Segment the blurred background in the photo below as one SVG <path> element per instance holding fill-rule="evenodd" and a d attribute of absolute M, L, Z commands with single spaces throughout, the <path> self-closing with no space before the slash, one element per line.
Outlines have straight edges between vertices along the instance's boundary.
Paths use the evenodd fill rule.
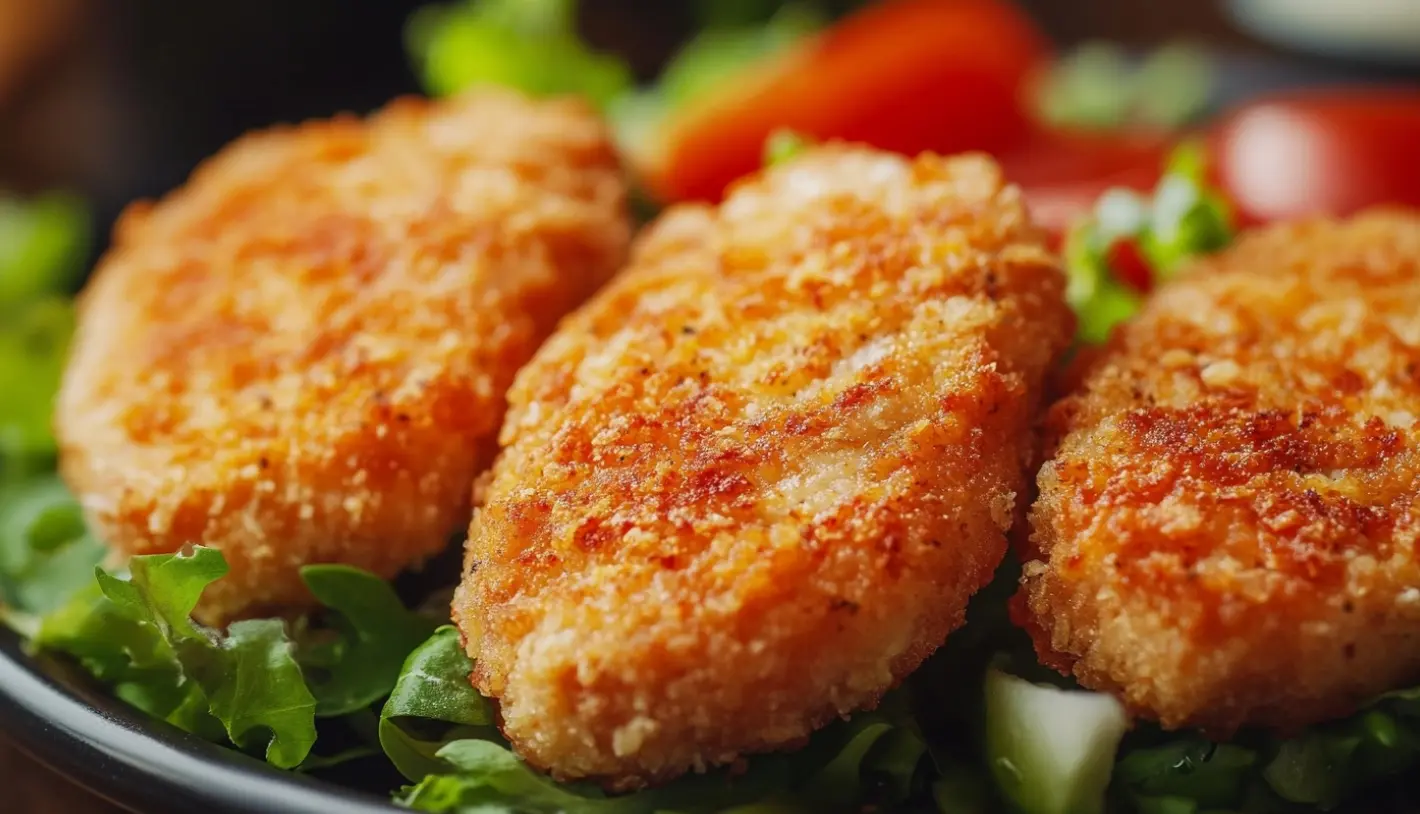
<path fill-rule="evenodd" d="M 119 208 L 132 199 L 158 195 L 179 184 L 199 161 L 247 129 L 344 111 L 368 111 L 394 96 L 420 90 L 402 32 L 419 0 L 244 0 L 240 2 L 189 2 L 185 0 L 0 0 L 0 189 L 27 194 L 58 187 L 79 192 L 90 204 L 99 249 Z M 1200 45 L 1223 61 L 1219 103 L 1279 86 L 1327 81 L 1420 83 L 1420 0 L 1375 0 L 1338 4 L 1320 0 L 1155 0 L 1024 0 L 1019 4 L 1061 50 L 1102 39 L 1141 49 L 1181 40 Z M 593 47 L 622 55 L 639 77 L 649 78 L 702 23 L 707 9 L 756 5 L 740 0 L 695 3 L 660 0 L 587 0 L 577 7 L 578 29 Z M 1354 32 L 1369 22 L 1384 33 L 1379 43 Z M 857 4 L 828 2 L 831 12 Z"/>

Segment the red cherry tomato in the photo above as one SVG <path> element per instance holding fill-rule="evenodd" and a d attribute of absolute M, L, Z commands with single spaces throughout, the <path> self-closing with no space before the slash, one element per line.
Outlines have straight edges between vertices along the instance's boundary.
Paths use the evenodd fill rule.
<path fill-rule="evenodd" d="M 1346 215 L 1366 207 L 1383 204 L 1420 206 L 1420 89 L 1328 89 L 1273 97 L 1243 107 L 1224 119 L 1213 132 L 1211 150 L 1219 182 L 1237 207 L 1244 222 L 1259 222 L 1317 214 Z"/>
<path fill-rule="evenodd" d="M 1030 131 L 1028 115 L 1020 100 L 1023 85 L 1049 52 L 1047 42 L 1015 4 L 999 0 L 890 0 L 869 6 L 763 64 L 746 69 L 737 80 L 674 113 L 644 155 L 631 157 L 661 200 L 717 199 L 731 181 L 760 167 L 766 138 L 777 128 L 788 128 L 817 139 L 845 139 L 910 154 L 926 150 L 949 153 L 971 150 L 1000 151 L 1018 146 Z"/>
<path fill-rule="evenodd" d="M 1111 244 L 1106 252 L 1106 260 L 1115 277 L 1139 293 L 1147 293 L 1152 287 L 1152 274 L 1150 267 L 1137 242 L 1132 239 L 1120 239 Z"/>
<path fill-rule="evenodd" d="M 1023 149 L 1006 153 L 999 158 L 1007 179 L 1021 187 L 1032 215 L 1037 224 L 1058 236 L 1076 220 L 1090 211 L 1102 193 L 1111 187 L 1123 187 L 1146 193 L 1153 189 L 1160 176 L 1171 143 L 1166 137 L 1152 134 L 1101 134 L 1043 131 L 1036 134 Z"/>

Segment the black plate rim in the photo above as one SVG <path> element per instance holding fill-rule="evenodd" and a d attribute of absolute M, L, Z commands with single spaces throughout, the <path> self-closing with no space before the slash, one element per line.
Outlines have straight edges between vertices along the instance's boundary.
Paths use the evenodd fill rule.
<path fill-rule="evenodd" d="M 298 774 L 278 771 L 257 760 L 193 736 L 83 685 L 77 670 L 55 659 L 27 654 L 22 636 L 0 625 L 0 733 L 22 751 L 81 786 L 125 809 L 145 813 L 206 811 L 215 814 L 330 814 L 387 814 L 405 810 L 374 797 Z"/>

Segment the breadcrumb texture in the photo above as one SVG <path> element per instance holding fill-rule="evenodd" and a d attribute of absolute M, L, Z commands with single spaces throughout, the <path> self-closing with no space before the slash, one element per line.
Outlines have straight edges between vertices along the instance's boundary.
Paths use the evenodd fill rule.
<path fill-rule="evenodd" d="M 1022 595 L 1042 658 L 1075 674 L 1083 685 L 1119 695 L 1134 712 L 1172 727 L 1197 726 L 1223 736 L 1246 724 L 1289 730 L 1348 712 L 1379 693 L 1420 681 L 1420 521 L 1417 517 L 1417 418 L 1420 414 L 1420 213 L 1373 212 L 1345 222 L 1316 221 L 1267 229 L 1182 272 L 1181 279 L 1163 288 L 1089 367 L 1078 390 L 1052 408 L 1047 422 L 1055 453 L 1039 474 L 1040 496 L 1032 511 L 1037 561 L 1027 564 Z"/>
<path fill-rule="evenodd" d="M 80 326 L 56 412 L 63 472 L 102 538 L 128 555 L 171 552 L 193 542 L 222 549 L 232 573 L 207 591 L 199 612 L 209 622 L 308 602 L 297 568 L 310 563 L 348 563 L 388 577 L 440 550 L 469 517 L 473 479 L 490 462 L 509 384 L 561 316 L 581 302 L 623 262 L 629 236 L 624 186 L 607 132 L 580 102 L 532 102 L 505 92 L 484 91 L 442 102 L 399 100 L 368 120 L 343 118 L 247 135 L 201 166 L 185 186 L 157 204 L 132 206 L 115 230 L 114 243 L 80 300 Z"/>
<path fill-rule="evenodd" d="M 829 146 L 739 185 L 720 209 L 689 205 L 670 210 L 638 242 L 630 268 L 562 327 L 517 378 L 501 440 L 505 446 L 472 524 L 464 578 L 454 605 L 482 692 L 500 698 L 505 733 L 525 759 L 564 778 L 595 778 L 611 788 L 631 788 L 732 761 L 742 754 L 799 744 L 817 725 L 874 703 L 962 623 L 967 599 L 988 580 L 1004 553 L 1043 375 L 1072 332 L 1061 273 L 1027 220 L 1017 190 L 1003 186 L 995 164 L 982 157 L 908 159 L 845 146 Z"/>

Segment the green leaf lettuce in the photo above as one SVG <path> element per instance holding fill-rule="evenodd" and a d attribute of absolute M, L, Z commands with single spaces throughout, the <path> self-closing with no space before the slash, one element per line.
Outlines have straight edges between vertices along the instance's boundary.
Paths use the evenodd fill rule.
<path fill-rule="evenodd" d="M 629 68 L 619 58 L 591 50 L 576 36 L 574 0 L 465 0 L 451 5 L 425 7 L 411 18 L 406 36 L 426 89 L 434 95 L 447 95 L 478 84 L 493 84 L 511 87 L 533 95 L 579 94 L 604 107 L 633 83 Z"/>
<path fill-rule="evenodd" d="M 381 740 L 387 754 L 406 776 L 417 782 L 402 794 L 400 802 L 417 810 L 463 814 L 484 811 L 583 814 L 651 814 L 655 812 L 709 812 L 834 811 L 865 803 L 899 803 L 917 792 L 927 749 L 900 694 L 890 695 L 877 712 L 862 713 L 815 734 L 803 750 L 754 756 L 743 773 L 722 771 L 688 775 L 661 788 L 611 797 L 592 785 L 558 783 L 520 761 L 497 731 L 494 705 L 475 691 L 468 678 L 473 667 L 454 628 L 445 626 L 410 656 L 382 715 Z"/>
<path fill-rule="evenodd" d="M 274 619 L 238 621 L 224 633 L 200 627 L 189 618 L 204 589 L 227 572 L 226 563 L 217 550 L 198 547 L 184 553 L 133 557 L 128 564 L 132 575 L 125 579 L 97 569 L 97 590 L 88 590 L 43 620 L 35 645 L 72 654 L 99 678 L 115 685 L 118 696 L 187 730 L 210 736 L 215 734 L 209 716 L 231 742 L 243 749 L 263 753 L 269 763 L 286 769 L 301 764 L 315 740 L 315 701 L 293 656 L 283 621 Z"/>
<path fill-rule="evenodd" d="M 302 568 L 301 577 L 315 598 L 330 610 L 330 635 L 322 639 L 319 659 L 300 656 L 317 703 L 316 714 L 321 717 L 340 716 L 359 710 L 387 697 L 395 685 L 406 657 L 435 631 L 437 623 L 426 616 L 407 610 L 389 583 L 365 571 L 342 565 L 313 565 Z"/>

